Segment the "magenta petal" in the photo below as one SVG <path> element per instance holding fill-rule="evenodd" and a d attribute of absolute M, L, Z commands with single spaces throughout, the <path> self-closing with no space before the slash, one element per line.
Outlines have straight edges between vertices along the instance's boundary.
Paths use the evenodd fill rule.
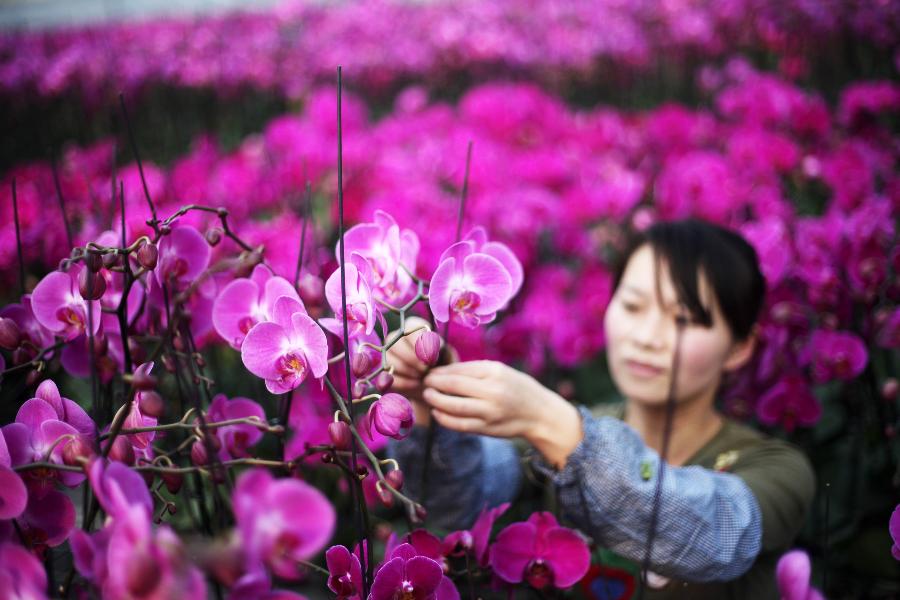
<path fill-rule="evenodd" d="M 496 507 L 483 510 L 479 515 L 471 530 L 475 556 L 481 566 L 487 566 L 488 557 L 487 550 L 491 532 L 494 523 L 509 507 L 511 503 L 504 503 Z"/>
<path fill-rule="evenodd" d="M 240 328 L 245 319 L 254 319 L 253 310 L 258 301 L 258 288 L 256 283 L 247 279 L 236 279 L 228 284 L 217 297 L 213 304 L 212 319 L 215 330 L 225 341 L 235 349 L 239 349 L 246 333 Z"/>
<path fill-rule="evenodd" d="M 476 253 L 466 257 L 463 266 L 466 284 L 466 288 L 479 294 L 481 301 L 475 313 L 479 314 L 494 313 L 505 305 L 512 296 L 512 280 L 510 275 L 498 260 L 485 254 Z"/>
<path fill-rule="evenodd" d="M 431 280 L 429 290 L 429 306 L 435 318 L 439 322 L 447 322 L 450 317 L 449 304 L 450 306 L 450 296 L 453 289 L 454 280 L 456 275 L 456 259 L 450 258 L 439 264 Z"/>
<path fill-rule="evenodd" d="M 431 533 L 424 529 L 418 529 L 411 532 L 409 539 L 411 544 L 419 555 L 427 557 L 437 561 L 443 560 L 443 556 L 441 540 Z"/>
<path fill-rule="evenodd" d="M 390 555 L 390 559 L 401 558 L 405 561 L 407 561 L 419 555 L 415 547 L 408 543 L 401 543 L 393 549 Z"/>
<path fill-rule="evenodd" d="M 568 528 L 558 527 L 547 532 L 544 539 L 545 553 L 543 558 L 551 565 L 554 576 L 553 584 L 559 588 L 567 588 L 582 579 L 590 567 L 590 552 L 586 543 L 578 534 Z"/>
<path fill-rule="evenodd" d="M 392 600 L 397 592 L 399 592 L 403 582 L 404 576 L 404 568 L 405 562 L 403 558 L 398 557 L 392 559 L 382 566 L 378 571 L 371 586 L 369 600 Z"/>
<path fill-rule="evenodd" d="M 25 592 L 23 598 L 43 598 L 47 587 L 47 577 L 43 565 L 32 553 L 20 545 L 9 543 L 2 543 L 0 547 L 0 564 L 7 571 L 15 574 L 19 590 Z"/>
<path fill-rule="evenodd" d="M 83 301 L 74 286 L 71 274 L 55 271 L 43 278 L 34 289 L 31 299 L 32 308 L 35 317 L 42 326 L 53 332 L 62 332 L 66 326 L 60 321 L 57 315 L 58 309 L 74 302 Z"/>
<path fill-rule="evenodd" d="M 524 279 L 524 274 L 522 266 L 518 259 L 509 247 L 504 244 L 497 242 L 489 242 L 482 247 L 479 251 L 496 259 L 501 263 L 508 272 L 511 278 L 512 286 L 510 294 L 513 297 L 520 289 Z"/>
<path fill-rule="evenodd" d="M 329 548 L 325 554 L 326 564 L 329 572 L 333 575 L 341 575 L 349 572 L 351 565 L 351 555 L 348 549 L 342 545 L 336 545 Z"/>
<path fill-rule="evenodd" d="M 416 556 L 406 561 L 406 577 L 413 587 L 417 598 L 426 598 L 435 592 L 440 584 L 443 577 L 443 571 L 441 567 L 435 560 L 422 556 Z"/>
<path fill-rule="evenodd" d="M 63 413 L 62 420 L 75 428 L 80 433 L 92 439 L 95 434 L 95 425 L 93 421 L 83 408 L 73 401 L 67 398 L 63 398 Z"/>
<path fill-rule="evenodd" d="M 12 462 L 10 454 L 3 431 L 3 429 L 0 429 L 0 467 L 12 467 Z"/>
<path fill-rule="evenodd" d="M 256 325 L 249 331 L 241 347 L 241 356 L 243 364 L 252 374 L 267 380 L 273 380 L 279 378 L 280 374 L 277 369 L 277 361 L 290 347 L 290 342 L 284 328 L 274 322 L 264 322 Z"/>
<path fill-rule="evenodd" d="M 302 349 L 311 371 L 316 378 L 322 378 L 328 370 L 328 346 L 325 334 L 315 321 L 305 314 L 295 313 L 292 317 L 292 332 L 290 336 L 291 345 L 299 345 Z"/>
<path fill-rule="evenodd" d="M 89 480 L 97 500 L 107 513 L 114 517 L 126 514 L 131 506 L 137 505 L 144 506 L 148 515 L 152 513 L 153 503 L 143 477 L 135 471 L 119 462 L 110 462 L 105 465 L 102 459 L 93 459 L 88 472 Z"/>
<path fill-rule="evenodd" d="M 5 520 L 12 519 L 19 516 L 25 509 L 28 502 L 28 496 L 26 486 L 17 473 L 13 471 L 5 466 L 0 466 L 0 520 Z"/>
<path fill-rule="evenodd" d="M 805 552 L 800 550 L 794 550 L 785 554 L 779 559 L 776 569 L 776 577 L 780 593 L 784 600 L 805 600 L 808 594 L 811 569 L 809 558 Z"/>
<path fill-rule="evenodd" d="M 443 576 L 441 581 L 436 591 L 435 600 L 460 600 L 460 595 L 458 589 L 449 577 Z"/>
<path fill-rule="evenodd" d="M 28 427 L 21 423 L 12 423 L 3 427 L 2 430 L 10 460 L 10 466 L 16 466 L 32 462 L 32 450 L 30 441 L 31 433 Z"/>
<path fill-rule="evenodd" d="M 58 420 L 57 414 L 53 407 L 43 400 L 34 398 L 27 401 L 21 406 L 16 416 L 16 422 L 24 425 L 32 432 L 38 431 L 42 423 L 49 420 Z"/>
<path fill-rule="evenodd" d="M 73 376 L 85 378 L 90 376 L 91 363 L 89 351 L 87 350 L 88 338 L 86 335 L 82 334 L 72 340 L 62 348 L 61 357 L 61 363 L 66 372 Z"/>
<path fill-rule="evenodd" d="M 211 251 L 210 247 L 203 236 L 195 228 L 188 226 L 174 227 L 169 235 L 163 236 L 159 244 L 159 264 L 156 271 L 163 277 L 161 283 L 173 272 L 175 261 L 183 261 L 183 268 L 177 271 L 177 278 L 181 281 L 190 281 L 196 279 L 207 267 L 210 259 Z"/>
<path fill-rule="evenodd" d="M 68 537 L 75 525 L 76 516 L 74 504 L 68 496 L 56 490 L 50 489 L 40 498 L 34 497 L 30 498 L 27 508 L 22 518 L 30 529 L 36 529 L 45 533 L 47 545 L 53 547 L 62 544 Z"/>
<path fill-rule="evenodd" d="M 472 241 L 464 240 L 453 244 L 446 249 L 441 255 L 438 262 L 442 262 L 450 258 L 454 258 L 458 265 L 462 265 L 466 257 L 470 255 L 476 251 L 475 245 Z"/>
<path fill-rule="evenodd" d="M 282 296 L 277 298 L 272 309 L 271 317 L 273 322 L 283 327 L 286 331 L 290 331 L 292 323 L 292 316 L 297 313 L 305 315 L 307 314 L 305 307 L 298 299 L 290 296 Z"/>
<path fill-rule="evenodd" d="M 336 522 L 336 514 L 332 505 L 319 490 L 297 479 L 281 479 L 272 484 L 270 499 L 272 505 L 285 511 L 285 519 L 289 519 L 292 531 L 298 535 L 300 542 L 292 551 L 292 555 L 301 559 L 306 559 L 319 552 L 331 538 Z M 294 507 L 303 507 L 302 515 L 296 512 Z"/>
<path fill-rule="evenodd" d="M 273 276 L 265 284 L 262 303 L 267 312 L 271 312 L 278 298 L 282 296 L 286 296 L 295 299 L 303 308 L 303 304 L 294 286 L 284 278 L 277 276 Z M 306 312 L 304 307 L 303 311 Z"/>
<path fill-rule="evenodd" d="M 510 583 L 518 583 L 522 581 L 525 568 L 534 557 L 534 550 L 536 538 L 536 528 L 532 523 L 520 522 L 509 525 L 499 533 L 495 542 L 490 548 L 489 562 L 495 573 L 502 579 Z"/>
<path fill-rule="evenodd" d="M 53 407 L 57 414 L 57 419 L 64 420 L 64 412 L 62 400 L 57 385 L 49 379 L 42 382 L 38 387 L 35 393 L 35 397 L 43 400 Z"/>

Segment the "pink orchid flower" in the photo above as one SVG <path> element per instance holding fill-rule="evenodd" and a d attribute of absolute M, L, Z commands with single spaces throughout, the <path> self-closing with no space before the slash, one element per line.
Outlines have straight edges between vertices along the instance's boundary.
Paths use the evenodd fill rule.
<path fill-rule="evenodd" d="M 550 585 L 560 589 L 572 586 L 586 574 L 590 564 L 590 552 L 585 541 L 573 530 L 560 526 L 550 512 L 539 512 L 531 515 L 527 521 L 511 524 L 500 532 L 490 550 L 489 562 L 495 574 L 508 583 L 519 583 L 524 579 L 535 588 L 542 589 Z"/>
<path fill-rule="evenodd" d="M 515 296 L 521 288 L 524 278 L 523 268 L 520 261 L 509 247 L 501 242 L 489 241 L 486 230 L 482 226 L 477 226 L 470 231 L 463 240 L 473 241 L 475 252 L 486 254 L 495 258 L 501 263 L 510 275 L 512 284 L 511 297 Z"/>
<path fill-rule="evenodd" d="M 327 358 L 328 350 L 326 337 L 319 325 L 308 316 L 302 304 L 290 296 L 280 296 L 275 303 L 271 321 L 259 323 L 249 331 L 241 347 L 242 361 L 250 372 L 264 379 L 267 389 L 274 394 L 287 392 L 299 386 L 310 373 L 317 378 L 324 376 L 328 368 Z"/>
<path fill-rule="evenodd" d="M 796 373 L 785 375 L 760 398 L 756 406 L 757 416 L 762 423 L 771 426 L 781 424 L 788 433 L 792 432 L 797 425 L 809 427 L 816 424 L 821 416 L 822 410 L 821 406 L 811 390 L 806 379 L 800 375 Z"/>
<path fill-rule="evenodd" d="M 445 578 L 441 566 L 433 559 L 419 555 L 411 544 L 402 544 L 392 551 L 389 560 L 377 571 L 367 600 L 392 600 L 400 597 L 418 600 L 437 600 L 438 591 Z M 450 586 L 456 589 L 451 582 Z"/>
<path fill-rule="evenodd" d="M 371 266 L 373 275 L 372 290 L 376 297 L 392 304 L 403 301 L 409 294 L 414 283 L 408 272 L 415 272 L 419 246 L 419 240 L 415 233 L 408 229 L 401 230 L 395 219 L 390 214 L 376 209 L 371 223 L 362 223 L 348 229 L 343 237 L 345 257 L 357 253 Z M 339 256 L 339 244 L 336 248 L 336 256 Z"/>
<path fill-rule="evenodd" d="M 822 383 L 836 379 L 844 381 L 850 380 L 862 373 L 868 361 L 868 353 L 864 343 L 856 334 L 845 331 L 820 330 L 814 331 L 809 341 L 809 350 L 812 362 L 812 373 L 814 381 Z"/>
<path fill-rule="evenodd" d="M 436 320 L 443 323 L 452 320 L 468 328 L 491 322 L 498 311 L 508 303 L 513 294 L 513 280 L 507 268 L 493 256 L 475 251 L 475 242 L 463 241 L 451 246 L 442 254 L 439 265 L 432 277 L 429 292 L 429 305 Z"/>
<path fill-rule="evenodd" d="M 357 254 L 352 255 L 360 265 L 360 269 L 352 262 L 346 262 L 345 267 L 345 275 L 346 299 L 348 330 L 350 337 L 362 334 L 368 335 L 373 333 L 376 317 L 381 312 L 376 310 L 375 301 L 365 274 L 371 275 L 371 267 Z M 339 267 L 327 280 L 325 286 L 325 293 L 327 301 L 336 315 L 335 319 L 327 318 L 321 320 L 322 325 L 331 331 L 339 331 L 341 339 L 343 338 L 343 298 L 341 282 L 341 271 Z"/>
<path fill-rule="evenodd" d="M 250 561 L 260 560 L 278 576 L 287 579 L 297 579 L 302 574 L 296 560 L 306 560 L 320 551 L 332 536 L 336 522 L 335 509 L 320 491 L 300 480 L 288 478 L 277 480 L 266 470 L 255 468 L 245 472 L 238 478 L 233 495 L 234 512 L 245 553 Z M 296 507 L 304 507 L 301 512 Z"/>
<path fill-rule="evenodd" d="M 158 246 L 158 263 L 154 271 L 159 284 L 173 282 L 178 286 L 195 280 L 208 266 L 211 254 L 211 250 L 203 235 L 194 228 L 189 226 L 173 227 L 169 234 L 162 237 Z"/>
<path fill-rule="evenodd" d="M 15 520 L 22 536 L 35 552 L 40 553 L 50 547 L 55 547 L 64 543 L 75 528 L 76 512 L 73 501 L 66 494 L 54 489 L 50 489 L 40 496 L 33 495 L 29 496 L 25 511 Z"/>
<path fill-rule="evenodd" d="M 81 267 L 76 266 L 69 272 L 54 271 L 43 278 L 34 289 L 31 298 L 32 307 L 35 317 L 40 324 L 52 333 L 70 341 L 87 332 L 90 324 L 93 334 L 98 331 L 101 321 L 101 308 L 99 302 L 88 302 L 84 300 L 79 291 L 77 275 Z"/>
<path fill-rule="evenodd" d="M 215 300 L 212 311 L 213 324 L 217 333 L 235 349 L 239 350 L 247 333 L 257 323 L 271 321 L 275 302 L 280 296 L 289 296 L 302 303 L 296 289 L 286 279 L 273 275 L 267 266 L 257 265 L 249 278 L 241 278 L 231 281 L 220 293 Z"/>
<path fill-rule="evenodd" d="M 345 546 L 336 545 L 329 548 L 325 555 L 326 563 L 329 573 L 327 584 L 328 588 L 338 596 L 341 600 L 354 598 L 359 599 L 362 592 L 362 577 L 361 564 L 357 555 L 351 553 Z"/>
<path fill-rule="evenodd" d="M 263 436 L 263 432 L 257 427 L 247 424 L 236 424 L 232 425 L 220 426 L 215 429 L 215 434 L 220 443 L 219 459 L 223 461 L 249 456 L 248 448 L 256 444 Z M 229 399 L 223 394 L 218 394 L 213 399 L 209 407 L 207 419 L 211 422 L 217 422 L 242 418 L 255 417 L 262 423 L 266 422 L 265 412 L 259 404 L 249 398 L 237 397 Z"/>
<path fill-rule="evenodd" d="M 504 503 L 496 507 L 483 509 L 470 529 L 452 532 L 444 538 L 442 546 L 444 555 L 454 555 L 471 551 L 480 566 L 487 567 L 489 560 L 488 549 L 489 541 L 494 522 L 509 508 L 510 503 Z"/>
<path fill-rule="evenodd" d="M 153 507 L 153 502 L 146 483 L 139 473 L 119 462 L 96 458 L 91 461 L 88 471 L 89 481 L 95 496 L 106 513 L 115 518 L 126 514 L 135 507 L 139 507 L 145 511 L 147 515 L 152 515 Z"/>

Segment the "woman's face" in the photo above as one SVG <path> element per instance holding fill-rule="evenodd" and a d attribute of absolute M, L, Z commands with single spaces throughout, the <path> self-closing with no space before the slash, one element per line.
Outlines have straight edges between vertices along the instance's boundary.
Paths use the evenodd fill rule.
<path fill-rule="evenodd" d="M 690 314 L 679 302 L 665 262 L 660 260 L 659 296 L 656 287 L 657 277 L 653 249 L 646 243 L 633 253 L 607 310 L 604 323 L 610 371 L 619 391 L 630 401 L 651 406 L 663 406 L 666 401 L 672 374 L 671 370 L 676 340 L 676 318 L 683 315 L 688 320 L 682 334 L 676 395 L 676 402 L 712 401 L 724 370 L 734 368 L 745 360 L 735 354 L 736 347 L 707 280 L 701 273 L 698 283 L 698 291 L 702 303 L 711 312 L 713 324 L 709 327 L 694 323 Z"/>

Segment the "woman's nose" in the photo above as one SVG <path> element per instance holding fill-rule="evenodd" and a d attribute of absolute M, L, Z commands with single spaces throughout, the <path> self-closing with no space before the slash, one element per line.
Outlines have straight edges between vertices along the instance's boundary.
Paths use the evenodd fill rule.
<path fill-rule="evenodd" d="M 632 340 L 639 348 L 647 350 L 660 350 L 664 348 L 665 342 L 665 323 L 662 315 L 657 311 L 652 311 L 644 315 L 634 323 L 631 336 Z"/>

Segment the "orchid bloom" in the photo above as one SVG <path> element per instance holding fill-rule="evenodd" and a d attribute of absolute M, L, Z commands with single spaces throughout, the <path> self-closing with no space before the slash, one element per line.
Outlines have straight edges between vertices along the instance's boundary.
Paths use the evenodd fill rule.
<path fill-rule="evenodd" d="M 19 545 L 11 543 L 1 543 L 0 548 L 0 597 L 16 600 L 41 600 L 46 599 L 47 577 L 41 562 L 30 552 L 25 548 Z"/>
<path fill-rule="evenodd" d="M 471 241 L 462 241 L 451 246 L 442 254 L 439 265 L 432 277 L 429 292 L 429 305 L 436 320 L 443 323 L 452 320 L 468 328 L 491 322 L 495 317 L 497 312 L 507 304 L 513 295 L 513 279 L 506 267 L 493 256 L 475 251 L 475 243 Z"/>
<path fill-rule="evenodd" d="M 562 589 L 572 586 L 585 575 L 590 565 L 590 552 L 585 541 L 573 530 L 560 526 L 550 512 L 539 512 L 531 515 L 527 521 L 511 524 L 500 532 L 490 550 L 489 562 L 495 574 L 508 583 L 520 583 L 523 579 L 539 590 L 549 585 Z"/>
<path fill-rule="evenodd" d="M 257 265 L 249 278 L 241 278 L 231 281 L 218 295 L 213 306 L 212 317 L 215 330 L 232 348 L 239 350 L 249 330 L 257 323 L 271 321 L 275 302 L 280 296 L 288 296 L 302 303 L 296 289 L 286 279 L 273 275 L 267 266 Z"/>
<path fill-rule="evenodd" d="M 331 547 L 326 551 L 325 558 L 329 573 L 327 584 L 328 588 L 337 595 L 339 599 L 361 598 L 362 578 L 361 564 L 357 555 L 351 553 L 345 546 L 336 545 Z"/>
<path fill-rule="evenodd" d="M 263 437 L 263 433 L 258 427 L 248 424 L 235 424 L 216 427 L 215 434 L 220 443 L 219 459 L 223 461 L 249 456 L 247 449 L 255 444 Z M 229 399 L 223 394 L 218 394 L 213 399 L 209 408 L 207 417 L 210 422 L 215 422 L 252 417 L 256 417 L 261 424 L 266 422 L 265 412 L 259 404 L 249 398 L 237 397 Z"/>
<path fill-rule="evenodd" d="M 264 469 L 255 468 L 245 472 L 238 478 L 232 498 L 237 525 L 248 560 L 260 560 L 278 576 L 287 579 L 297 579 L 301 573 L 296 560 L 306 560 L 319 552 L 332 536 L 336 522 L 336 514 L 334 508 L 321 492 L 301 480 L 289 478 L 276 480 Z M 299 512 L 296 507 L 304 507 Z"/>
<path fill-rule="evenodd" d="M 264 379 L 267 389 L 274 394 L 287 392 L 299 386 L 310 373 L 317 378 L 323 377 L 328 369 L 327 356 L 328 350 L 325 335 L 319 325 L 309 317 L 300 301 L 288 296 L 280 296 L 275 303 L 271 321 L 256 324 L 248 333 L 241 347 L 242 361 L 250 372 Z"/>
<path fill-rule="evenodd" d="M 515 296 L 520 289 L 524 280 L 524 273 L 521 263 L 509 247 L 500 242 L 488 240 L 487 232 L 482 226 L 476 226 L 462 239 L 473 242 L 475 252 L 486 254 L 495 258 L 501 263 L 510 275 L 512 284 L 511 297 Z"/>
<path fill-rule="evenodd" d="M 759 399 L 756 408 L 758 418 L 763 423 L 770 426 L 781 424 L 788 433 L 792 432 L 797 424 L 808 427 L 816 424 L 821 416 L 822 410 L 819 402 L 813 394 L 806 379 L 798 374 L 788 374 L 782 378 Z"/>
<path fill-rule="evenodd" d="M 380 314 L 376 309 L 375 301 L 365 274 L 371 275 L 371 268 L 357 255 L 353 256 L 360 265 L 360 269 L 352 262 L 346 262 L 344 272 L 344 277 L 346 284 L 346 318 L 348 322 L 348 331 L 350 336 L 362 334 L 368 335 L 373 333 L 376 320 L 376 316 Z M 325 287 L 326 299 L 337 317 L 336 319 L 322 319 L 322 325 L 331 331 L 340 331 L 342 338 L 343 326 L 343 297 L 341 281 L 341 269 L 336 269 L 326 282 Z"/>
<path fill-rule="evenodd" d="M 822 383 L 836 379 L 848 381 L 858 376 L 864 369 L 868 361 L 868 354 L 864 343 L 856 334 L 844 331 L 820 330 L 813 332 L 809 342 L 809 348 L 812 358 L 812 373 L 814 381 Z"/>
<path fill-rule="evenodd" d="M 392 551 L 389 558 L 376 574 L 367 600 L 392 600 L 396 598 L 413 598 L 417 600 L 434 600 L 444 577 L 442 567 L 433 559 L 419 555 L 411 544 L 402 544 Z"/>
<path fill-rule="evenodd" d="M 54 271 L 43 278 L 34 289 L 31 298 L 31 303 L 35 318 L 41 325 L 54 334 L 60 336 L 66 341 L 70 341 L 87 332 L 89 328 L 96 334 L 101 324 L 101 307 L 97 301 L 88 302 L 80 295 L 77 278 L 77 273 L 81 267 L 76 266 L 69 272 Z"/>
<path fill-rule="evenodd" d="M 823 595 L 810 585 L 811 568 L 809 556 L 803 550 L 794 550 L 787 553 L 780 558 L 776 567 L 776 578 L 779 591 L 783 600 L 823 600 Z"/>
<path fill-rule="evenodd" d="M 419 250 L 419 240 L 415 233 L 408 229 L 401 230 L 393 217 L 384 211 L 376 210 L 371 223 L 361 223 L 347 230 L 343 238 L 345 256 L 360 255 L 371 267 L 373 275 L 372 290 L 376 297 L 389 303 L 394 304 L 401 302 L 408 296 L 413 286 L 413 281 L 410 272 L 415 272 L 417 257 Z M 340 241 L 336 249 L 336 257 L 340 254 Z"/>
<path fill-rule="evenodd" d="M 156 279 L 160 285 L 172 282 L 178 285 L 195 280 L 208 266 L 211 254 L 211 248 L 204 238 L 195 228 L 188 226 L 173 227 L 170 233 L 162 237 L 158 245 L 158 262 L 155 271 Z"/>
<path fill-rule="evenodd" d="M 28 496 L 26 487 L 19 475 L 11 469 L 11 458 L 1 429 L 0 432 L 0 520 L 8 520 L 19 516 L 26 508 Z"/>

